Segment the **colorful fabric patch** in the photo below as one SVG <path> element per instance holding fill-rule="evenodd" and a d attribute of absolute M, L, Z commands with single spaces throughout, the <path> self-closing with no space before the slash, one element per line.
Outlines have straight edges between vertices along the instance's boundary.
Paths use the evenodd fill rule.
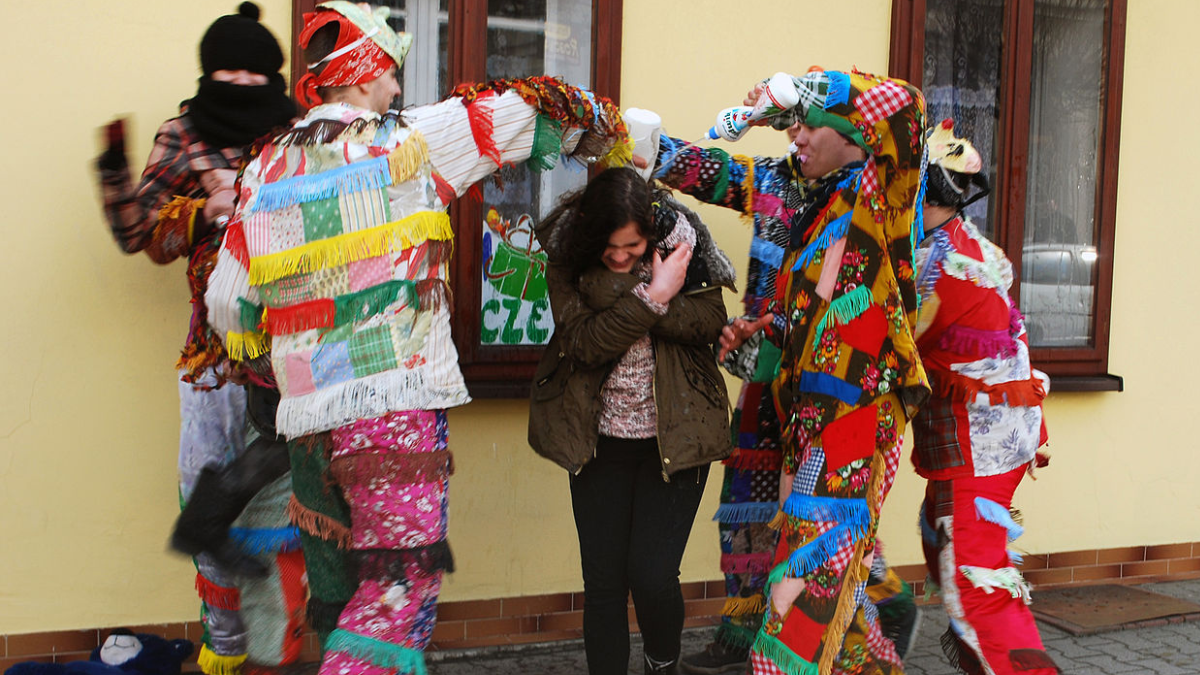
<path fill-rule="evenodd" d="M 864 313 L 847 323 L 839 325 L 838 329 L 843 341 L 857 350 L 873 355 L 878 354 L 886 338 L 888 327 L 886 318 L 881 307 L 877 305 L 871 305 Z"/>
<path fill-rule="evenodd" d="M 286 391 L 289 396 L 298 396 L 313 392 L 316 388 L 313 379 L 313 374 L 310 362 L 312 355 L 311 351 L 297 352 L 285 355 L 285 365 L 287 384 Z"/>
<path fill-rule="evenodd" d="M 350 356 L 349 347 L 346 342 L 326 342 L 317 347 L 312 353 L 312 377 L 314 384 L 317 388 L 322 388 L 348 381 L 354 378 L 354 370 Z"/>
<path fill-rule="evenodd" d="M 877 407 L 873 405 L 863 407 L 835 420 L 826 426 L 822 434 L 822 444 L 830 470 L 836 470 L 856 460 L 868 458 L 874 453 L 876 444 Z"/>
<path fill-rule="evenodd" d="M 858 387 L 832 375 L 808 371 L 801 372 L 798 388 L 799 391 L 828 395 L 839 399 L 848 404 L 856 405 L 863 394 L 862 389 Z"/>
<path fill-rule="evenodd" d="M 349 343 L 349 355 L 354 367 L 355 377 L 361 377 L 397 368 L 395 352 L 391 340 L 391 330 L 386 326 L 374 326 L 355 333 Z"/>
<path fill-rule="evenodd" d="M 344 233 L 340 204 L 338 198 L 332 198 L 308 202 L 300 204 L 303 216 L 304 230 L 306 242 L 311 242 L 334 237 Z"/>
<path fill-rule="evenodd" d="M 350 262 L 348 266 L 348 274 L 351 291 L 355 292 L 384 283 L 392 279 L 390 257 L 385 255 Z"/>
<path fill-rule="evenodd" d="M 855 101 L 855 105 L 860 111 L 865 121 L 872 125 L 898 112 L 912 102 L 912 98 L 904 88 L 889 79 L 863 92 Z"/>

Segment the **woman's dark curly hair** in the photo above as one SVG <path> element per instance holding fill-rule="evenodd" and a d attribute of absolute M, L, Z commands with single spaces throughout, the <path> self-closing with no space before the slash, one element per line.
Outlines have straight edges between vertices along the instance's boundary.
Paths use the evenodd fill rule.
<path fill-rule="evenodd" d="M 567 197 L 546 218 L 546 222 L 561 219 L 565 237 L 558 261 L 566 265 L 575 280 L 591 266 L 598 264 L 613 232 L 632 222 L 637 224 L 639 232 L 648 239 L 647 253 L 651 252 L 654 242 L 652 191 L 646 182 L 634 169 L 624 167 L 606 169 L 592 178 L 583 190 Z"/>

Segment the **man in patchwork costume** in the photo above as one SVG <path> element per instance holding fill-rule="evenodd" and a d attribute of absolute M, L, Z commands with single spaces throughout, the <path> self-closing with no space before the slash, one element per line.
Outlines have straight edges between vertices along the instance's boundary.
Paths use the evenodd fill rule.
<path fill-rule="evenodd" d="M 126 253 L 143 252 L 160 265 L 185 257 L 194 313 L 178 365 L 181 421 L 179 454 L 180 498 L 186 505 L 174 541 L 177 549 L 195 556 L 205 635 L 198 659 L 204 673 L 225 675 L 238 672 L 246 661 L 264 667 L 294 662 L 300 656 L 304 577 L 298 537 L 285 515 L 291 486 L 289 479 L 241 482 L 239 502 L 228 502 L 230 470 L 266 443 L 248 418 L 246 388 L 224 381 L 230 370 L 223 344 L 207 327 L 204 300 L 205 284 L 234 204 L 234 180 L 247 146 L 272 129 L 289 125 L 296 111 L 280 74 L 284 56 L 274 36 L 259 22 L 259 8 L 243 1 L 235 14 L 220 17 L 206 31 L 198 49 L 203 72 L 196 95 L 182 104 L 179 115 L 162 123 L 138 185 L 133 184 L 124 147 L 123 124 L 117 121 L 108 127 L 108 146 L 98 161 L 105 213 L 115 240 Z"/>
<path fill-rule="evenodd" d="M 917 252 L 917 288 L 923 299 L 916 328 L 917 343 L 933 389 L 932 399 L 913 419 L 914 441 L 913 461 L 918 473 L 928 480 L 921 516 L 924 549 L 931 578 L 938 582 L 951 625 L 942 643 L 950 660 L 966 674 L 1049 675 L 1058 669 L 1045 651 L 1029 608 L 1029 590 L 1006 548 L 1023 530 L 1010 513 L 1013 494 L 1025 473 L 1046 462 L 1037 453 L 1046 436 L 1042 408 L 1049 378 L 1031 367 L 1023 318 L 1008 295 L 1013 280 L 1012 266 L 1002 250 L 987 239 L 962 212 L 966 205 L 988 194 L 981 157 L 969 141 L 955 137 L 952 120 L 945 120 L 930 132 L 925 221 L 931 232 Z"/>
<path fill-rule="evenodd" d="M 277 414 L 278 431 L 292 440 L 296 522 L 316 538 L 342 539 L 354 552 L 358 583 L 324 644 L 323 675 L 424 673 L 423 651 L 429 643 L 443 571 L 452 561 L 446 542 L 447 485 L 452 464 L 447 445 L 446 409 L 469 401 L 450 331 L 450 294 L 446 283 L 454 237 L 446 210 L 451 201 L 504 164 L 530 161 L 533 166 L 551 166 L 560 153 L 585 161 L 629 159 L 628 138 L 612 103 L 548 77 L 460 86 L 447 101 L 397 112 L 388 109 L 399 88 L 396 77 L 412 39 L 386 25 L 387 9 L 370 12 L 356 4 L 334 0 L 306 15 L 299 41 L 311 66 L 296 88 L 302 101 L 316 106 L 289 131 L 260 146 L 241 179 L 239 201 L 209 286 L 210 319 L 235 356 L 252 357 L 268 352 L 282 397 Z M 344 512 L 316 475 L 326 470 L 344 498 Z M 325 561 L 308 560 L 311 578 L 337 554 Z M 318 580 L 309 582 L 319 600 Z"/>
<path fill-rule="evenodd" d="M 801 109 L 773 121 L 778 128 L 787 128 L 795 151 L 780 159 L 729 155 L 717 148 L 701 149 L 664 136 L 657 178 L 703 201 L 736 209 L 753 217 L 754 233 L 750 248 L 744 316 L 734 325 L 753 326 L 757 318 L 778 316 L 782 329 L 787 288 L 799 255 L 821 232 L 835 203 L 848 214 L 870 152 L 889 151 L 887 167 L 904 162 L 917 172 L 922 149 L 906 146 L 901 154 L 875 139 L 878 146 L 864 148 L 863 132 L 852 141 L 854 126 L 842 136 L 831 129 L 815 131 L 817 116 Z M 792 409 L 781 399 L 777 410 L 770 383 L 779 369 L 781 349 L 757 332 L 748 344 L 725 360 L 726 368 L 745 380 L 734 417 L 734 454 L 728 459 L 717 519 L 721 523 L 722 569 L 726 574 L 728 598 L 715 641 L 703 653 L 686 656 L 681 667 L 691 673 L 714 673 L 729 670 L 744 662 L 761 626 L 766 604 L 763 588 L 778 566 L 776 529 L 787 522 L 780 515 L 780 469 L 797 458 L 798 449 L 787 447 L 778 411 Z M 861 608 L 874 631 L 877 616 L 886 618 L 888 637 L 902 650 L 907 646 L 916 612 L 910 592 L 877 554 L 869 565 L 870 601 Z M 836 82 L 847 99 L 852 81 L 855 95 L 872 86 L 897 97 L 876 114 L 900 105 L 893 113 L 919 119 L 919 95 L 904 85 L 857 74 L 810 74 L 797 80 L 797 87 L 807 92 Z M 899 662 L 895 651 L 879 645 L 892 662 Z M 903 419 L 893 419 L 896 431 L 903 429 Z M 889 372 L 893 384 L 898 370 Z M 795 508 L 799 497 L 788 500 Z"/>

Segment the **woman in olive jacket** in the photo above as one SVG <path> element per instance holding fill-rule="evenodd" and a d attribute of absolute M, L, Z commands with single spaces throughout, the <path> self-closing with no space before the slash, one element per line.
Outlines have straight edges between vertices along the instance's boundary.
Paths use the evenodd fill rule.
<path fill-rule="evenodd" d="M 629 651 L 626 599 L 631 592 L 645 644 L 645 673 L 676 673 L 684 609 L 678 578 L 679 566 L 704 488 L 710 463 L 731 453 L 727 393 L 712 348 L 726 322 L 721 286 L 733 287 L 733 268 L 698 218 L 664 192 L 655 193 L 633 169 L 621 168 L 601 172 L 580 195 L 570 198 L 538 225 L 537 236 L 550 261 L 546 272 L 556 329 L 534 378 L 528 440 L 537 452 L 568 470 L 584 578 L 584 638 L 590 675 L 615 675 L 627 672 Z"/>

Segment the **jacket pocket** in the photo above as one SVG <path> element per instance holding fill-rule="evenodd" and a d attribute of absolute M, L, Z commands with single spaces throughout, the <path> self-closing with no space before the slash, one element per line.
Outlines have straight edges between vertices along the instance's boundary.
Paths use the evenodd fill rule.
<path fill-rule="evenodd" d="M 572 368 L 570 361 L 565 355 L 557 341 L 553 340 L 548 346 L 535 372 L 532 390 L 532 397 L 534 401 L 543 401 L 561 396 L 566 386 L 569 372 Z"/>
<path fill-rule="evenodd" d="M 712 404 L 718 408 L 724 409 L 728 408 L 728 398 L 725 384 L 717 369 L 714 357 L 706 350 L 684 349 L 686 366 L 685 371 L 686 378 L 691 386 L 698 391 Z"/>

